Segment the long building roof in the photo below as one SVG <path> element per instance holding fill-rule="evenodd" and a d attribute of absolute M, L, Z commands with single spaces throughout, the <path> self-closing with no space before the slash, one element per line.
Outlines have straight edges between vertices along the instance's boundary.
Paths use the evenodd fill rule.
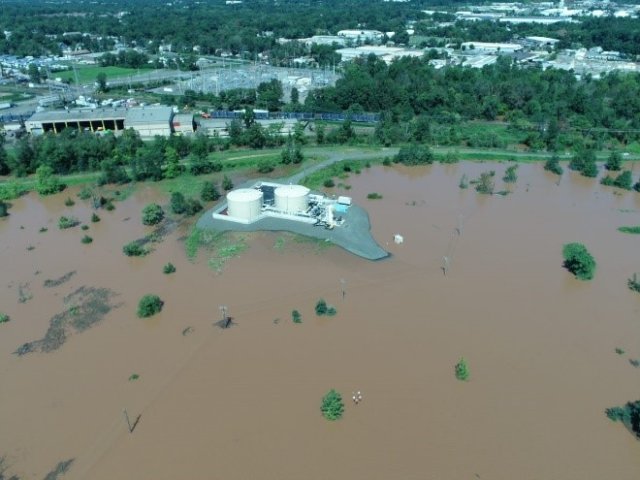
<path fill-rule="evenodd" d="M 126 109 L 122 107 L 117 108 L 107 107 L 102 108 L 69 110 L 52 110 L 36 112 L 27 120 L 31 122 L 68 122 L 81 121 L 125 119 Z"/>
<path fill-rule="evenodd" d="M 167 123 L 168 126 L 173 113 L 172 107 L 154 106 L 155 107 L 149 107 L 131 108 L 126 111 L 125 121 L 126 127 L 131 127 L 135 125 L 143 125 L 151 123 Z"/>

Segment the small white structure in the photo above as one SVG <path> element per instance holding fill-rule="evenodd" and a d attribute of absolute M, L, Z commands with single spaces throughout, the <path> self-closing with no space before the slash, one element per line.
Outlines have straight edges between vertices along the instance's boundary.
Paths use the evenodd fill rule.
<path fill-rule="evenodd" d="M 306 211 L 308 209 L 309 201 L 308 197 L 310 190 L 306 187 L 299 185 L 286 185 L 276 188 L 274 193 L 275 199 L 274 209 L 290 214 L 293 214 Z"/>
<path fill-rule="evenodd" d="M 339 196 L 337 200 L 337 203 L 343 205 L 351 206 L 352 202 L 352 198 L 351 197 L 343 196 Z"/>
<path fill-rule="evenodd" d="M 243 188 L 230 191 L 227 195 L 228 210 L 227 211 L 228 216 L 233 218 L 238 221 L 244 223 L 249 223 L 260 215 L 263 201 L 263 193 L 259 190 L 252 188 Z"/>
<path fill-rule="evenodd" d="M 403 236 L 399 234 L 395 234 L 394 237 L 394 242 L 397 244 L 402 244 L 404 240 Z"/>

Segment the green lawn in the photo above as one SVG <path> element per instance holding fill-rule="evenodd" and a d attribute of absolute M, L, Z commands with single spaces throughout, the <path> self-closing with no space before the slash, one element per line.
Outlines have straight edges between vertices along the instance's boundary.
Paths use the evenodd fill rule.
<path fill-rule="evenodd" d="M 95 81 L 99 73 L 105 73 L 108 80 L 113 78 L 124 77 L 138 73 L 138 69 L 134 69 L 112 66 L 108 67 L 94 66 L 80 66 L 76 68 L 79 83 L 86 83 Z M 73 69 L 68 71 L 60 72 L 55 72 L 54 77 L 75 82 L 75 77 Z"/>

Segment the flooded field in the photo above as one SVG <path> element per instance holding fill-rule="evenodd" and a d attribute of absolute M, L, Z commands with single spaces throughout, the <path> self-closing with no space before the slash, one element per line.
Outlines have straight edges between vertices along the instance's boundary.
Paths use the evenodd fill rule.
<path fill-rule="evenodd" d="M 542 170 L 542 164 L 521 165 L 510 196 L 483 196 L 457 187 L 463 173 L 473 180 L 483 171 L 495 168 L 498 191 L 507 164 L 463 163 L 415 168 L 376 167 L 349 178 L 349 196 L 369 210 L 373 235 L 393 256 L 381 262 L 368 262 L 343 251 L 273 233 L 246 234 L 247 250 L 224 263 L 221 274 L 210 267 L 212 253 L 202 250 L 194 262 L 188 261 L 183 243 L 190 225 L 182 224 L 143 258 L 124 257 L 121 246 L 154 231 L 139 221 L 143 205 L 169 201 L 150 187 L 143 187 L 92 224 L 90 204 L 79 200 L 70 208 L 63 203 L 75 190 L 42 200 L 33 194 L 14 201 L 10 217 L 0 221 L 0 308 L 12 321 L 0 325 L 0 450 L 10 473 L 25 479 L 41 479 L 61 461 L 75 459 L 64 479 L 164 479 L 189 478 L 290 480 L 307 479 L 480 479 L 637 480 L 640 476 L 640 444 L 620 425 L 607 420 L 603 409 L 640 398 L 640 370 L 628 362 L 640 357 L 640 296 L 627 289 L 626 279 L 640 270 L 640 237 L 616 232 L 620 225 L 640 225 L 640 194 L 615 190 L 566 171 L 561 179 Z M 83 331 L 67 326 L 65 343 L 53 351 L 13 355 L 20 346 L 44 338 L 53 316 L 69 312 L 80 287 L 109 290 L 108 310 L 102 319 Z M 575 241 L 584 243 L 598 262 L 595 279 L 581 283 L 562 268 L 562 244 Z M 344 418 L 336 423 L 322 419 L 319 409 L 321 397 L 333 387 L 346 397 Z M 137 300 L 146 293 L 158 294 L 165 302 L 163 312 L 149 319 L 136 318 Z M 313 306 L 321 296 L 338 309 L 335 317 L 316 317 Z M 469 382 L 456 381 L 452 369 L 461 356 L 467 360 L 471 374 Z M 60 215 L 74 215 L 91 228 L 57 229 Z M 217 328 L 222 304 L 235 323 L 230 329 Z M 122 410 L 140 421 L 130 435 Z M 290 321 L 293 308 L 302 313 L 302 325 Z M 357 406 L 351 400 L 351 393 L 360 390 L 364 398 Z M 170 261 L 177 272 L 165 276 L 161 270 Z M 366 200 L 370 192 L 379 192 L 381 200 Z M 93 244 L 80 243 L 85 233 L 93 237 Z M 405 243 L 394 244 L 394 234 L 402 234 Z M 445 255 L 449 259 L 447 276 L 442 269 Z"/>

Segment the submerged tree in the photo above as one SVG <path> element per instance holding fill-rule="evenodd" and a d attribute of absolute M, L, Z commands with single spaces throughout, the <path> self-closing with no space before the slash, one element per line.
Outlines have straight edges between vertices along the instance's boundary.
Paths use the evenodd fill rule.
<path fill-rule="evenodd" d="M 321 411 L 323 416 L 328 420 L 334 421 L 339 419 L 342 417 L 344 410 L 344 404 L 341 395 L 336 390 L 332 389 L 322 398 Z"/>
<path fill-rule="evenodd" d="M 461 358 L 459 362 L 455 365 L 455 375 L 458 380 L 464 381 L 468 380 L 470 375 L 467 363 L 465 359 Z"/>
<path fill-rule="evenodd" d="M 583 244 L 577 243 L 570 243 L 563 246 L 564 267 L 572 273 L 579 279 L 584 280 L 590 280 L 593 278 L 596 267 L 596 263 L 594 259 Z"/>

